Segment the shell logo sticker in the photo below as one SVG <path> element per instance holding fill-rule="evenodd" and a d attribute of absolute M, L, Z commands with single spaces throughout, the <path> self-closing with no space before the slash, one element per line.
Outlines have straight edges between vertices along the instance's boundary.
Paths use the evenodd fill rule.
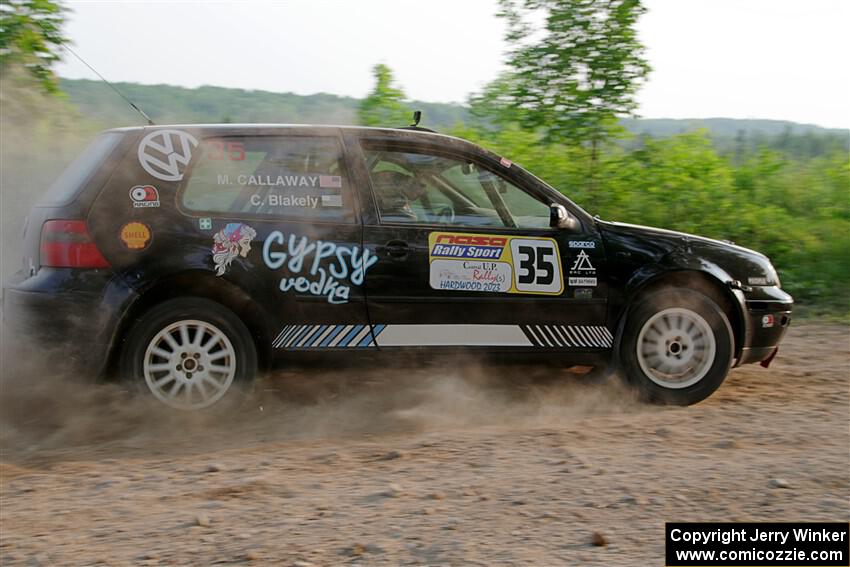
<path fill-rule="evenodd" d="M 120 239 L 129 250 L 141 250 L 147 247 L 151 240 L 151 231 L 149 226 L 140 222 L 135 221 L 124 224 L 120 231 Z"/>

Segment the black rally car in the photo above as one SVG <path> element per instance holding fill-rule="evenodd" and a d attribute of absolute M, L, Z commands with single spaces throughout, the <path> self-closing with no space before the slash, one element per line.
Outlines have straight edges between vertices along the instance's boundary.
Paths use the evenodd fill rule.
<path fill-rule="evenodd" d="M 775 269 L 764 255 L 732 244 L 674 232 L 598 220 L 519 165 L 465 141 L 416 128 L 394 129 L 260 125 L 186 125 L 119 129 L 103 132 L 57 181 L 27 219 L 24 267 L 5 287 L 3 314 L 13 329 L 62 354 L 62 360 L 95 375 L 114 368 L 166 404 L 185 409 L 210 406 L 292 351 L 346 351 L 350 353 L 430 348 L 435 356 L 452 349 L 546 354 L 566 366 L 618 366 L 647 399 L 683 404 L 700 402 L 720 385 L 732 365 L 771 360 L 790 320 L 792 298 L 781 290 Z"/>

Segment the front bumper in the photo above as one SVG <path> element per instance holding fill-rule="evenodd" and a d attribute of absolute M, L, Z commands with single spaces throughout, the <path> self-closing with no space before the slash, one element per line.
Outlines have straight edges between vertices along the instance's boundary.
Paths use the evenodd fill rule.
<path fill-rule="evenodd" d="M 34 361 L 58 372 L 70 372 L 90 377 L 100 376 L 105 368 L 122 313 L 134 294 L 110 270 L 79 270 L 56 268 L 42 268 L 32 278 L 20 271 L 3 287 L 3 316 L 4 336 L 22 352 L 37 353 L 38 360 Z"/>
<path fill-rule="evenodd" d="M 790 324 L 793 304 L 793 298 L 788 294 L 777 287 L 760 287 L 747 294 L 745 305 L 746 305 L 745 321 L 746 335 L 743 348 L 736 365 L 765 361 L 774 355 Z"/>

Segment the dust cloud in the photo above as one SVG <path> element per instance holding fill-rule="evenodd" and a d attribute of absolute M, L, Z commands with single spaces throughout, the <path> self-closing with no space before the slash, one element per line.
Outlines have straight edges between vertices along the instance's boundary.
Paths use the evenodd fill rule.
<path fill-rule="evenodd" d="M 22 237 L 25 219 L 30 209 L 41 197 L 56 178 L 93 138 L 102 127 L 83 120 L 72 105 L 65 99 L 40 93 L 14 69 L 7 69 L 0 84 L 0 184 L 0 236 L 2 240 L 0 247 L 0 281 L 5 281 L 22 266 Z"/>
<path fill-rule="evenodd" d="M 548 427 L 591 415 L 617 414 L 642 411 L 634 395 L 614 378 L 602 385 L 583 383 L 583 376 L 571 374 L 560 368 L 489 363 L 463 357 L 428 365 L 408 358 L 383 360 L 378 354 L 342 367 L 315 364 L 271 372 L 255 382 L 239 405 L 194 412 L 179 411 L 164 406 L 136 384 L 67 375 L 39 362 L 46 358 L 23 345 L 4 344 L 4 368 L 0 380 L 0 448 L 6 459 L 32 461 L 81 450 L 107 453 L 153 455 L 215 451 L 242 447 L 255 443 L 379 438 L 428 432 L 510 426 L 523 428 Z"/>

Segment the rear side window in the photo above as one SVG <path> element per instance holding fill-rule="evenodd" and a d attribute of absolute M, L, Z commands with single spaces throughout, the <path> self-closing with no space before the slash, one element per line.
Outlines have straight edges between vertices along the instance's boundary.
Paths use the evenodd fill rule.
<path fill-rule="evenodd" d="M 124 134 L 115 132 L 109 132 L 100 135 L 72 162 L 54 182 L 40 201 L 40 205 L 55 206 L 65 205 L 72 202 L 93 177 L 119 143 Z"/>
<path fill-rule="evenodd" d="M 197 160 L 182 187 L 179 198 L 183 210 L 200 213 L 216 213 L 240 217 L 247 216 L 293 219 L 325 220 L 339 222 L 354 222 L 355 218 L 351 191 L 343 163 L 342 150 L 338 138 L 313 136 L 242 136 L 205 139 L 201 142 Z"/>

